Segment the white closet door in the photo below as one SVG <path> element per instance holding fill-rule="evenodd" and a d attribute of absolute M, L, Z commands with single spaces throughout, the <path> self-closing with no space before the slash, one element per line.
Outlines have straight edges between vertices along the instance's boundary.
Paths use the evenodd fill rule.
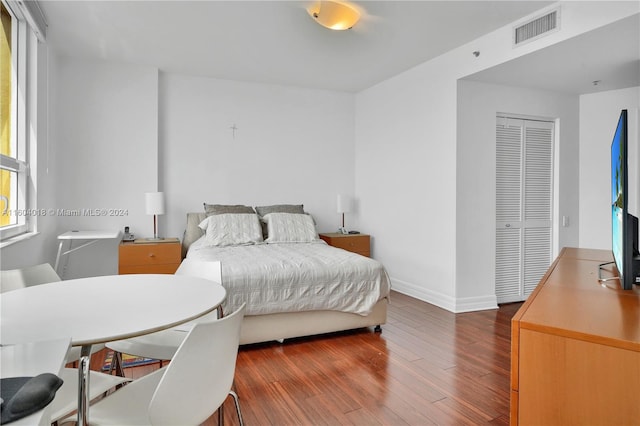
<path fill-rule="evenodd" d="M 496 295 L 499 303 L 503 303 L 524 300 L 533 290 L 551 263 L 552 245 L 553 155 L 553 123 L 549 122 L 498 117 L 496 128 Z"/>

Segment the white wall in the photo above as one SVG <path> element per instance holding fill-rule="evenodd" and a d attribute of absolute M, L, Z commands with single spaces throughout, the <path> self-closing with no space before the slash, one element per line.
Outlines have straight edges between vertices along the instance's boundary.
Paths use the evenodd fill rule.
<path fill-rule="evenodd" d="M 631 114 L 636 114 L 640 106 L 640 87 L 631 88 L 580 96 L 580 180 L 579 203 L 581 219 L 579 229 L 581 247 L 611 250 L 611 198 L 610 173 L 611 169 L 610 154 L 611 143 L 621 110 L 628 109 Z M 637 137 L 629 140 L 629 144 L 635 143 L 636 151 L 640 143 Z M 630 186 L 640 192 L 640 182 Z"/>
<path fill-rule="evenodd" d="M 555 199 L 558 216 L 569 216 L 569 227 L 560 227 L 556 216 L 554 223 L 559 236 L 555 252 L 566 246 L 578 246 L 578 225 L 579 221 L 578 206 L 578 96 L 558 93 L 460 80 L 458 87 L 457 199 L 457 297 L 459 306 L 472 305 L 482 301 L 483 296 L 495 294 L 495 225 L 496 114 L 500 112 L 556 120 L 558 139 L 556 143 L 559 176 L 554 176 L 558 181 L 558 188 Z"/>
<path fill-rule="evenodd" d="M 55 152 L 55 162 L 48 167 L 56 177 L 56 197 L 53 205 L 46 207 L 82 211 L 82 209 L 106 210 L 106 214 L 71 216 L 57 215 L 57 233 L 72 230 L 120 230 L 127 225 L 136 230 L 148 230 L 146 236 L 152 235 L 152 219 L 144 214 L 144 193 L 157 189 L 158 163 L 158 71 L 154 68 L 62 57 L 58 61 L 55 80 L 56 92 L 50 120 L 54 122 L 49 150 Z M 66 278 L 117 273 L 117 240 L 101 242 L 71 254 L 65 276 Z"/>
<path fill-rule="evenodd" d="M 168 212 L 161 219 L 162 229 L 166 236 L 182 237 L 186 220 L 186 212 L 203 212 L 203 203 L 222 204 L 245 204 L 253 206 L 273 204 L 304 204 L 305 210 L 315 217 L 320 231 L 335 231 L 340 224 L 340 217 L 336 211 L 336 197 L 339 192 L 353 193 L 354 169 L 354 95 L 347 93 L 238 82 L 208 78 L 162 73 L 160 80 L 160 187 L 166 194 Z M 355 225 L 351 218 L 347 217 L 347 224 Z M 231 126 L 237 126 L 234 137 Z"/>
<path fill-rule="evenodd" d="M 360 93 L 357 98 L 356 111 L 356 191 L 361 207 L 360 221 L 362 230 L 373 235 L 372 255 L 384 264 L 392 278 L 394 288 L 441 306 L 451 306 L 455 297 L 453 283 L 455 263 L 455 156 L 456 152 L 455 117 L 455 80 L 448 77 L 448 67 L 422 66 L 418 70 L 401 75 Z"/>
<path fill-rule="evenodd" d="M 356 192 L 362 207 L 359 219 L 363 229 L 373 233 L 374 240 L 373 255 L 388 268 L 395 289 L 455 312 L 491 306 L 492 292 L 467 298 L 470 286 L 468 276 L 457 277 L 457 264 L 468 260 L 466 251 L 457 251 L 457 216 L 459 212 L 456 193 L 458 175 L 456 154 L 457 138 L 457 80 L 472 74 L 637 13 L 639 7 L 633 3 L 561 2 L 561 30 L 513 50 L 511 34 L 513 25 L 509 25 L 357 94 L 356 102 Z M 484 241 L 477 251 L 491 250 L 493 241 Z M 480 57 L 473 56 L 473 51 L 481 51 Z M 482 291 L 489 292 L 489 285 L 484 285 Z M 522 21 L 539 15 L 539 11 Z"/>
<path fill-rule="evenodd" d="M 152 234 L 151 219 L 144 214 L 143 193 L 158 188 L 167 192 L 168 214 L 160 218 L 161 230 L 167 235 L 181 235 L 186 211 L 199 211 L 203 202 L 262 204 L 286 202 L 303 203 L 318 220 L 320 230 L 334 230 L 340 221 L 334 207 L 337 192 L 355 192 L 357 211 L 347 217 L 347 225 L 373 234 L 373 256 L 382 261 L 391 273 L 394 288 L 454 311 L 465 308 L 469 283 L 457 278 L 461 253 L 457 249 L 457 180 L 467 175 L 458 175 L 457 149 L 458 79 L 638 12 L 635 3 L 562 2 L 562 30 L 516 49 L 511 49 L 511 24 L 364 91 L 354 95 L 173 75 L 159 75 L 155 68 L 60 58 L 51 76 L 49 160 L 41 203 L 64 209 L 101 208 L 128 209 L 127 217 L 59 217 L 47 225 L 46 236 L 24 243 L 2 251 L 3 261 L 30 263 L 55 255 L 55 234 L 71 229 L 119 229 L 128 224 L 139 237 Z M 74 253 L 67 277 L 116 272 L 116 245 L 101 245 Z M 230 125 L 239 127 L 235 141 L 231 138 Z M 472 296 L 482 303 L 491 294 Z M 478 49 L 482 54 L 477 58 L 470 54 Z"/>

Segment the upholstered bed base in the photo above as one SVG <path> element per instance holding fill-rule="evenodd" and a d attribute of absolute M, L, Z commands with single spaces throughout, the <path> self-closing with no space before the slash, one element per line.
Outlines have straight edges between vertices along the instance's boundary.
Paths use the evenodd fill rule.
<path fill-rule="evenodd" d="M 307 336 L 373 326 L 376 327 L 386 323 L 388 298 L 384 298 L 375 304 L 371 313 L 366 316 L 338 311 L 319 310 L 244 316 L 241 333 L 240 344 L 248 344 L 272 341 L 280 341 L 291 338 Z M 203 232 L 198 226 L 208 215 L 204 212 L 187 213 L 187 223 L 182 245 L 184 258 L 190 246 L 202 236 Z M 227 213 L 240 213 L 232 209 Z M 233 208 L 239 206 L 227 206 Z M 225 206 L 216 206 L 220 208 Z"/>
<path fill-rule="evenodd" d="M 350 313 L 334 311 L 314 311 L 268 314 L 263 315 L 245 316 L 241 332 L 240 344 L 249 344 L 276 340 L 281 341 L 285 339 L 353 329 L 386 324 L 388 298 L 385 298 L 377 302 L 370 314 L 366 316 Z"/>

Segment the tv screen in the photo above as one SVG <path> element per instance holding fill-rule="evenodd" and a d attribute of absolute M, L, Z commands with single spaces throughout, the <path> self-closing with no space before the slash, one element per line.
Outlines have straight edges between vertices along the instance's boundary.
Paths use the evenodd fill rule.
<path fill-rule="evenodd" d="M 611 182 L 612 238 L 612 250 L 615 263 L 620 275 L 624 272 L 624 229 L 626 209 L 626 199 L 624 191 L 626 189 L 628 180 L 626 164 L 626 118 L 627 110 L 622 110 L 611 145 Z"/>
<path fill-rule="evenodd" d="M 638 284 L 640 280 L 640 258 L 638 258 L 638 219 L 628 212 L 629 183 L 628 178 L 629 157 L 628 144 L 628 118 L 627 111 L 622 109 L 611 145 L 611 203 L 612 225 L 612 250 L 615 264 L 618 271 L 618 277 L 621 287 L 626 290 L 631 290 L 634 284 Z"/>

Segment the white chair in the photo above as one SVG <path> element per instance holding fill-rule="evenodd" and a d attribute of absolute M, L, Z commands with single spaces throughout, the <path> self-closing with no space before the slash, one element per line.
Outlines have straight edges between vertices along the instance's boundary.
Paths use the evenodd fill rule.
<path fill-rule="evenodd" d="M 0 292 L 12 291 L 30 286 L 62 281 L 50 264 L 46 263 L 17 269 L 0 271 Z M 51 404 L 51 419 L 52 423 L 66 416 L 77 409 L 78 393 L 78 370 L 74 368 L 64 368 L 59 375 L 65 383 L 59 388 L 54 399 Z M 91 370 L 89 380 L 90 399 L 94 399 L 116 386 L 132 381 L 127 378 L 105 374 Z M 71 347 L 67 354 L 65 364 L 77 361 L 80 356 L 80 347 Z M 92 353 L 103 349 L 105 345 L 92 345 Z"/>
<path fill-rule="evenodd" d="M 4 293 L 5 292 L 24 288 L 30 286 L 53 282 L 61 281 L 61 279 L 50 264 L 46 263 L 27 267 L 9 270 L 0 271 L 0 292 Z"/>
<path fill-rule="evenodd" d="M 224 402 L 230 393 L 235 373 L 241 326 L 245 309 L 244 303 L 237 311 L 219 320 L 196 323 L 188 333 L 167 367 L 159 369 L 134 381 L 126 386 L 112 393 L 91 406 L 88 420 L 91 425 L 200 425 L 215 412 Z M 237 398 L 234 396 L 239 422 L 243 423 Z"/>
<path fill-rule="evenodd" d="M 63 384 L 57 391 L 54 400 L 52 401 L 50 410 L 51 416 L 50 422 L 55 423 L 77 410 L 78 396 L 78 368 L 64 368 L 58 376 L 63 380 Z M 103 396 L 110 390 L 132 381 L 132 379 L 119 376 L 102 373 L 95 371 L 90 371 L 89 380 L 89 400 L 92 401 L 101 396 Z"/>
<path fill-rule="evenodd" d="M 61 281 L 61 279 L 51 265 L 47 263 L 40 264 L 16 269 L 0 271 L 0 292 L 10 291 L 31 286 Z M 66 364 L 78 361 L 80 357 L 80 347 L 71 347 L 67 353 Z M 105 345 L 93 345 L 91 353 L 97 352 L 103 349 Z"/>
<path fill-rule="evenodd" d="M 186 336 L 195 323 L 214 320 L 222 316 L 219 311 L 207 314 L 195 320 L 167 330 L 132 338 L 107 343 L 106 347 L 114 351 L 112 370 L 116 368 L 117 374 L 122 375 L 121 354 L 128 354 L 146 358 L 162 360 L 170 360 Z M 174 274 L 194 276 L 208 279 L 217 283 L 222 283 L 221 262 L 209 262 L 185 259 Z"/>

